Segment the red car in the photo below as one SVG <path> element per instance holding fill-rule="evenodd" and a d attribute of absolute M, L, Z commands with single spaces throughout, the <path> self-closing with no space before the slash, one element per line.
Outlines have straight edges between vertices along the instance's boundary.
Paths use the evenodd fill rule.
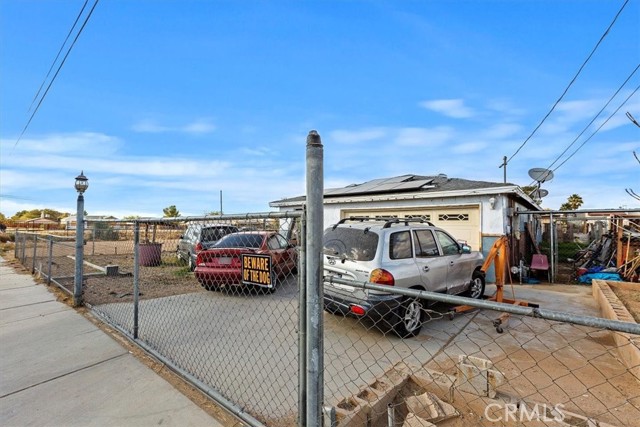
<path fill-rule="evenodd" d="M 298 259 L 297 252 L 293 244 L 277 232 L 269 231 L 244 231 L 230 234 L 222 238 L 211 248 L 198 253 L 194 273 L 200 284 L 207 290 L 215 290 L 223 286 L 247 283 L 274 290 L 280 279 L 296 272 Z M 243 282 L 242 267 L 243 257 L 245 261 L 245 272 L 246 276 Z M 254 267 L 253 272 L 247 271 Z"/>

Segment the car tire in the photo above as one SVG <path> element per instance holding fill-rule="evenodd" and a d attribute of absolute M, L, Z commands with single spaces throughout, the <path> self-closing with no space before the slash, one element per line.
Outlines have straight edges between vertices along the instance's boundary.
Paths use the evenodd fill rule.
<path fill-rule="evenodd" d="M 196 264 L 193 259 L 193 257 L 190 253 L 188 256 L 188 266 L 190 271 L 194 271 L 196 266 Z"/>
<path fill-rule="evenodd" d="M 392 331 L 401 338 L 408 338 L 417 336 L 420 332 L 423 324 L 425 315 L 424 310 L 424 304 L 420 299 L 406 297 L 393 313 Z"/>
<path fill-rule="evenodd" d="M 480 299 L 484 296 L 485 288 L 485 276 L 481 272 L 476 270 L 472 275 L 472 279 L 471 280 L 469 289 L 463 293 L 463 297 L 464 296 L 475 299 Z"/>

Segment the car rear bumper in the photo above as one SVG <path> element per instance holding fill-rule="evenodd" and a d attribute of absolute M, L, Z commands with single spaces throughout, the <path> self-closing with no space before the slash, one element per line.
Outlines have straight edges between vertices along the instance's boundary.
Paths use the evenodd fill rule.
<path fill-rule="evenodd" d="M 223 285 L 241 285 L 242 283 L 241 271 L 238 269 L 223 269 L 197 266 L 194 272 L 195 277 L 201 284 L 214 285 L 218 286 Z"/>
<path fill-rule="evenodd" d="M 327 290 L 325 287 L 324 299 L 324 307 L 331 312 L 339 312 L 345 315 L 352 315 L 358 317 L 367 317 L 376 320 L 386 317 L 392 312 L 401 304 L 403 297 L 399 295 L 387 294 L 369 294 L 362 298 L 357 298 L 356 296 L 332 290 Z M 364 314 L 359 314 L 360 310 Z"/>

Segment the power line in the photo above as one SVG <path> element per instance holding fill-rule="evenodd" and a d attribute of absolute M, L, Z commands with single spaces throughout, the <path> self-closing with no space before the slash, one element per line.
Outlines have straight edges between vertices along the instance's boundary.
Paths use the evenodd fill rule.
<path fill-rule="evenodd" d="M 556 101 L 548 112 L 525 140 L 511 156 L 503 163 L 499 167 L 505 167 L 520 151 L 533 136 L 551 114 L 564 97 L 579 75 L 588 62 L 594 54 L 597 49 L 617 20 L 619 16 L 630 0 L 626 0 L 607 29 L 603 34 L 587 58 L 583 63 L 561 95 Z"/>
<path fill-rule="evenodd" d="M 555 163 L 559 161 L 562 156 L 567 152 L 598 118 L 623 88 L 632 77 L 640 68 L 640 63 L 636 67 L 623 83 L 609 99 L 601 109 L 593 118 L 584 128 L 572 142 L 565 148 L 563 152 L 559 154 L 556 158 L 546 169 L 550 169 Z"/>
<path fill-rule="evenodd" d="M 70 53 L 79 37 L 86 25 L 99 1 L 100 0 L 95 0 L 94 4 L 88 14 L 70 46 L 52 78 L 34 110 L 15 143 L 13 149 L 17 146 L 27 129 L 33 119 L 39 108 L 49 91 L 53 83 L 57 77 L 61 69 L 64 65 Z"/>
<path fill-rule="evenodd" d="M 59 58 L 62 51 L 64 47 L 67 43 L 80 18 L 86 7 L 88 0 L 85 1 L 73 24 L 61 46 L 46 75 L 33 99 L 28 111 L 30 111 L 39 95 L 45 83 Z"/>
<path fill-rule="evenodd" d="M 581 149 L 596 133 L 600 131 L 600 130 L 611 118 L 617 114 L 617 113 L 626 103 L 640 88 L 639 85 L 622 103 L 601 125 L 570 155 L 560 164 L 552 171 L 555 171 L 563 165 Z"/>

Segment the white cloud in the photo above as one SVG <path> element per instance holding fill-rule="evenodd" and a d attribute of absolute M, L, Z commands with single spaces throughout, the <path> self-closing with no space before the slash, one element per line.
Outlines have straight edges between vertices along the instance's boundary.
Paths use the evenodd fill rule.
<path fill-rule="evenodd" d="M 455 144 L 452 148 L 452 152 L 459 154 L 469 154 L 479 152 L 485 149 L 489 145 L 485 142 L 466 142 L 468 143 Z"/>
<path fill-rule="evenodd" d="M 464 100 L 460 99 L 442 99 L 438 100 L 424 101 L 418 104 L 422 107 L 437 112 L 449 117 L 456 118 L 469 118 L 475 116 L 475 112 L 470 108 L 464 105 Z"/>
<path fill-rule="evenodd" d="M 364 142 L 369 142 L 375 140 L 382 139 L 388 136 L 387 129 L 379 127 L 377 128 L 367 128 L 355 131 L 343 130 L 336 130 L 330 133 L 330 139 L 339 143 L 352 144 L 356 144 Z"/>
<path fill-rule="evenodd" d="M 176 133 L 184 133 L 197 135 L 211 133 L 216 130 L 216 128 L 211 119 L 199 119 L 181 126 L 172 126 L 162 125 L 151 119 L 146 119 L 135 123 L 132 127 L 133 131 L 141 133 L 167 133 L 171 132 Z"/>
<path fill-rule="evenodd" d="M 436 146 L 448 142 L 453 139 L 455 132 L 452 128 L 441 126 L 443 127 L 427 128 L 413 128 L 415 127 L 402 128 L 398 130 L 394 142 L 399 145 L 408 146 Z"/>
<path fill-rule="evenodd" d="M 51 153 L 78 153 L 89 152 L 99 155 L 107 155 L 115 152 L 122 146 L 122 142 L 119 138 L 101 133 L 91 132 L 76 132 L 74 133 L 57 133 L 46 135 L 25 137 L 15 147 L 15 140 L 4 139 L 0 140 L 0 145 L 5 157 L 10 157 L 7 153 L 14 155 L 27 152 L 34 152 L 46 154 Z"/>

